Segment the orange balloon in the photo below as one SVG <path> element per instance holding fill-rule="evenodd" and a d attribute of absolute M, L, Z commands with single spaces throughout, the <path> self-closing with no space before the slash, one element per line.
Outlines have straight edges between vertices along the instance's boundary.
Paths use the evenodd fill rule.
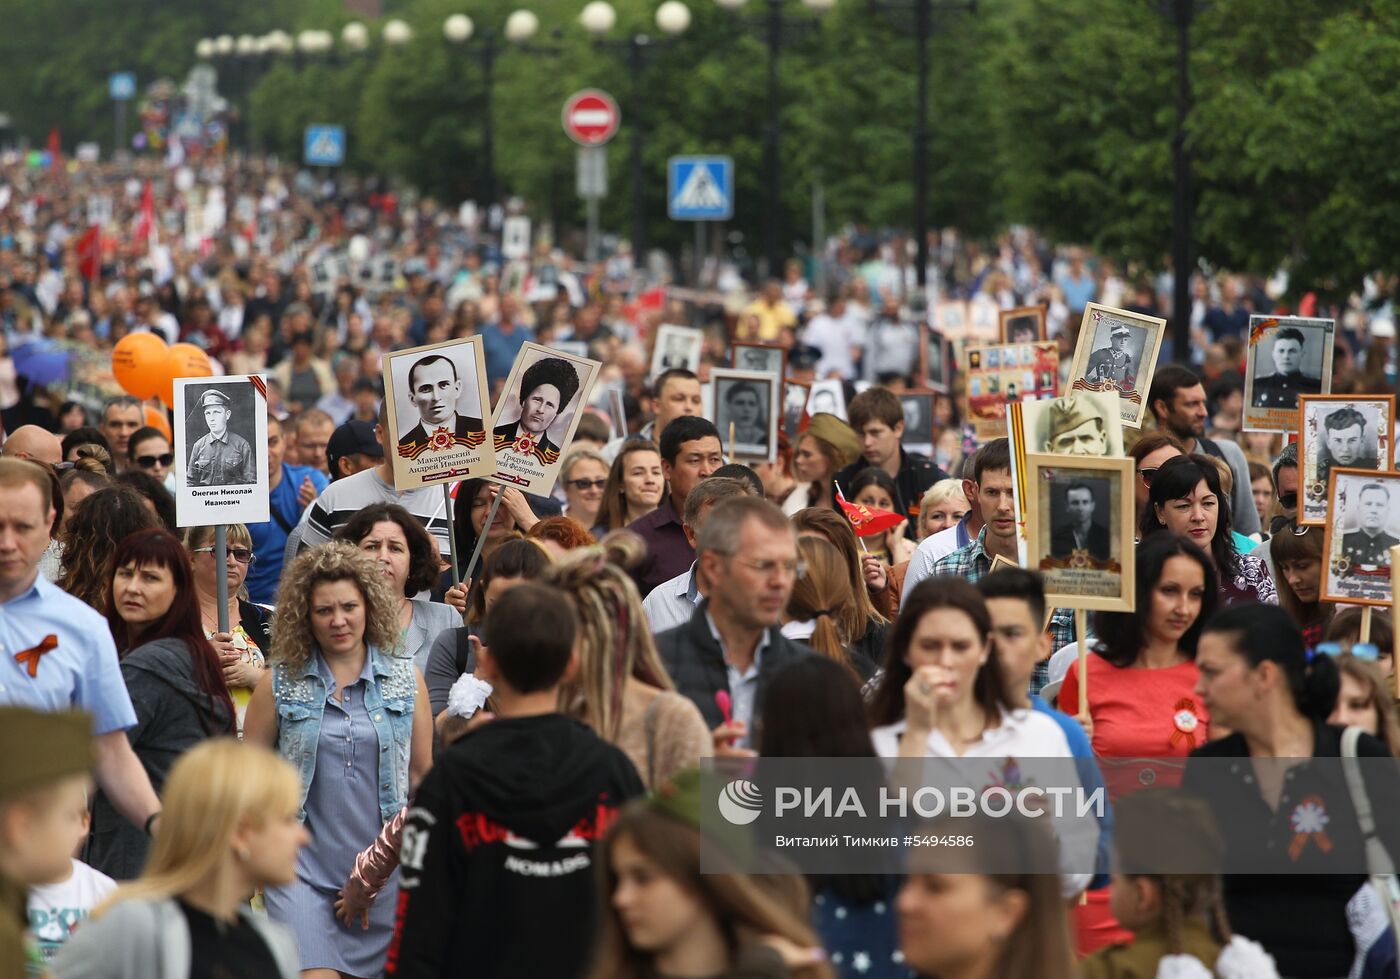
<path fill-rule="evenodd" d="M 145 425 L 157 429 L 169 441 L 173 443 L 173 436 L 170 424 L 165 412 L 148 405 L 144 410 Z"/>
<path fill-rule="evenodd" d="M 167 360 L 170 349 L 161 337 L 147 332 L 130 333 L 121 339 L 114 347 L 112 355 L 112 366 L 114 377 L 126 392 L 143 400 L 155 396 L 165 382 L 167 371 Z"/>
<path fill-rule="evenodd" d="M 190 343 L 177 343 L 168 348 L 164 379 L 158 393 L 162 401 L 169 407 L 173 408 L 173 383 L 176 378 L 203 377 L 212 376 L 213 372 L 210 361 L 204 350 Z"/>

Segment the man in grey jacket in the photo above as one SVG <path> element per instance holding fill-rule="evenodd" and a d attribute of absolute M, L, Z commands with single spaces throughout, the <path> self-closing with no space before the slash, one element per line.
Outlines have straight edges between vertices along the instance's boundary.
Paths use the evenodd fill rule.
<path fill-rule="evenodd" d="M 1247 462 L 1242 449 L 1234 442 L 1226 440 L 1216 442 L 1205 437 L 1205 425 L 1209 416 L 1204 388 L 1196 374 L 1186 367 L 1170 364 L 1158 368 L 1152 380 L 1148 404 L 1159 428 L 1179 439 L 1188 453 L 1205 453 L 1221 459 L 1229 466 L 1233 475 L 1233 487 L 1230 501 L 1232 528 L 1247 537 L 1261 530 L 1257 512 L 1254 506 Z"/>

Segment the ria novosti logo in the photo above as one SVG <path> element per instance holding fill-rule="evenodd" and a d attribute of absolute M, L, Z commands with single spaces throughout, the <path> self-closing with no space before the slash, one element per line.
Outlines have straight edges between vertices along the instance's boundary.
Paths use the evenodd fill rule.
<path fill-rule="evenodd" d="M 718 799 L 718 807 L 722 816 L 733 825 L 744 826 L 755 821 L 763 810 L 763 797 L 760 788 L 752 782 L 745 779 L 733 779 L 723 788 Z"/>

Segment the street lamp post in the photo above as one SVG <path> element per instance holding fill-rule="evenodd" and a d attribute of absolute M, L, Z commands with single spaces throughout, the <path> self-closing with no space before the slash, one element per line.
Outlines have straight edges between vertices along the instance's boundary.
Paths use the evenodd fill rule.
<path fill-rule="evenodd" d="M 690 26 L 690 10 L 679 0 L 669 0 L 659 6 L 656 15 L 656 24 L 670 39 L 656 40 L 641 32 L 623 40 L 608 40 L 601 36 L 611 30 L 616 21 L 615 9 L 605 0 L 592 0 L 581 13 L 580 22 L 587 31 L 595 36 L 595 44 L 600 47 L 624 50 L 629 74 L 630 107 L 625 117 L 629 126 L 632 242 L 632 253 L 640 262 L 645 257 L 646 233 L 644 164 L 645 128 L 643 124 L 645 96 L 643 72 L 651 55 L 671 43 Z"/>
<path fill-rule="evenodd" d="M 913 13 L 916 48 L 916 113 L 913 138 L 914 204 L 913 224 L 916 241 L 916 281 L 921 292 L 926 288 L 929 259 L 928 239 L 929 127 L 928 91 L 930 68 L 929 44 L 932 33 L 934 13 L 954 11 L 976 12 L 977 0 L 870 0 L 871 7 L 882 10 Z"/>
<path fill-rule="evenodd" d="M 1174 178 L 1173 195 L 1173 297 L 1172 327 L 1174 354 L 1178 360 L 1185 358 L 1190 348 L 1190 340 L 1192 241 L 1193 206 L 1191 183 L 1191 163 L 1188 144 L 1187 121 L 1191 105 L 1191 93 L 1189 71 L 1190 27 L 1201 4 L 1196 0 L 1156 0 L 1157 9 L 1171 19 L 1176 29 L 1177 55 L 1176 127 L 1172 141 Z"/>
<path fill-rule="evenodd" d="M 778 276 L 782 260 L 780 246 L 782 220 L 780 158 L 779 147 L 781 137 L 779 60 L 786 32 L 790 30 L 804 31 L 815 23 L 809 20 L 798 21 L 783 17 L 783 0 L 765 0 L 766 7 L 761 26 L 768 49 L 767 118 L 764 135 L 764 251 L 767 276 Z M 804 6 L 815 15 L 825 13 L 834 6 L 835 0 L 802 0 Z M 714 0 L 722 8 L 733 13 L 742 8 L 747 0 Z"/>
<path fill-rule="evenodd" d="M 482 143 L 481 180 L 483 207 L 486 212 L 497 202 L 497 183 L 494 162 L 494 92 L 495 64 L 497 57 L 512 46 L 522 48 L 539 31 L 538 17 L 530 11 L 522 9 L 513 12 L 507 19 L 502 33 L 488 27 L 472 42 L 475 26 L 471 18 L 464 14 L 452 14 L 443 22 L 443 33 L 447 41 L 457 47 L 474 53 L 481 68 L 483 79 L 484 108 L 481 119 L 481 139 Z"/>

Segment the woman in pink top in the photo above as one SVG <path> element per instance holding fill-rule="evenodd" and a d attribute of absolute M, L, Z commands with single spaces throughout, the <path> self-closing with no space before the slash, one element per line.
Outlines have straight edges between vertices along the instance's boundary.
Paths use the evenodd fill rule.
<path fill-rule="evenodd" d="M 1174 785 L 1180 782 L 1182 767 L 1152 760 L 1173 757 L 1184 759 L 1208 739 L 1209 717 L 1194 692 L 1198 675 L 1194 661 L 1198 636 L 1220 599 L 1214 565 L 1197 546 L 1184 537 L 1160 532 L 1139 545 L 1136 557 L 1136 611 L 1132 613 L 1098 613 L 1095 619 L 1097 639 L 1087 660 L 1087 727 L 1112 799 L 1157 784 Z M 1091 892 L 1075 915 L 1081 953 L 1086 954 L 1111 942 L 1131 940 L 1109 914 L 1107 889 Z M 1059 709 L 1073 716 L 1080 713 L 1078 663 L 1071 664 L 1058 697 Z"/>

